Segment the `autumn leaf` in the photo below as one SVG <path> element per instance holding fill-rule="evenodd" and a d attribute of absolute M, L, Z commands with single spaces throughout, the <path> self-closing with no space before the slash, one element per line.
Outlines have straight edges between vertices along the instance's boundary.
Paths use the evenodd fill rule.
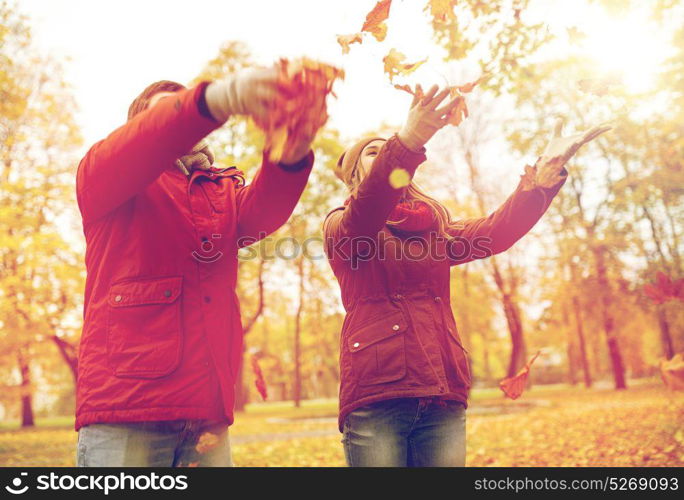
<path fill-rule="evenodd" d="M 508 398 L 515 400 L 523 393 L 531 365 L 542 351 L 538 351 L 528 362 L 515 376 L 503 379 L 499 384 L 501 389 Z"/>
<path fill-rule="evenodd" d="M 475 87 L 491 76 L 487 73 L 485 73 L 476 80 L 456 87 L 457 90 L 461 93 L 468 93 L 472 91 Z"/>
<path fill-rule="evenodd" d="M 660 365 L 661 377 L 665 385 L 669 388 L 675 390 L 684 390 L 684 357 L 682 353 L 678 353 L 671 360 L 661 360 Z"/>
<path fill-rule="evenodd" d="M 332 86 L 335 80 L 344 78 L 344 72 L 338 68 L 306 58 L 291 61 L 282 58 L 278 64 L 279 73 L 278 92 L 272 112 L 268 114 L 264 122 L 255 121 L 256 125 L 266 133 L 266 148 L 269 152 L 269 161 L 279 162 L 288 146 L 304 138 L 313 138 L 328 119 L 325 103 L 326 96 L 332 92 Z"/>
<path fill-rule="evenodd" d="M 659 271 L 656 276 L 656 283 L 652 284 L 645 284 L 643 288 L 647 296 L 656 304 L 661 304 L 667 301 L 677 299 L 684 302 L 684 278 L 673 281 L 664 273 Z"/>
<path fill-rule="evenodd" d="M 455 18 L 454 10 L 453 9 L 456 2 L 455 0 L 429 0 L 424 10 L 429 12 L 435 22 L 443 23 Z"/>
<path fill-rule="evenodd" d="M 533 189 L 537 186 L 536 178 L 537 172 L 536 166 L 525 165 L 524 169 L 525 173 L 521 175 L 521 181 L 522 185 L 521 187 L 523 191 L 527 191 Z"/>
<path fill-rule="evenodd" d="M 387 32 L 387 27 L 384 21 L 389 17 L 389 15 L 391 4 L 391 0 L 379 0 L 375 6 L 367 15 L 361 31 L 370 33 L 380 42 L 385 39 Z"/>
<path fill-rule="evenodd" d="M 216 447 L 219 443 L 219 439 L 218 435 L 208 432 L 206 432 L 201 435 L 195 448 L 198 453 L 203 454 L 207 452 Z"/>
<path fill-rule="evenodd" d="M 402 53 L 393 48 L 392 48 L 388 54 L 383 58 L 384 70 L 390 77 L 390 82 L 392 82 L 394 77 L 400 75 L 405 76 L 410 74 L 427 61 L 427 58 L 421 61 L 410 63 L 405 63 L 406 56 Z"/>
<path fill-rule="evenodd" d="M 343 54 L 347 54 L 350 50 L 350 45 L 354 43 L 359 43 L 360 45 L 363 41 L 362 33 L 353 33 L 355 34 L 343 35 L 338 35 L 337 40 L 338 44 L 342 47 Z"/>
<path fill-rule="evenodd" d="M 255 385 L 257 389 L 263 400 L 267 400 L 267 388 L 265 380 L 257 358 L 256 356 L 251 356 L 251 364 L 255 379 Z"/>

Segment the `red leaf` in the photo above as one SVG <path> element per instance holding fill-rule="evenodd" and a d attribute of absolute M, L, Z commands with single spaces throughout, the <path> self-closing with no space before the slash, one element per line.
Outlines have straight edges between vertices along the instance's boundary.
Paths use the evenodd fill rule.
<path fill-rule="evenodd" d="M 523 393 L 531 365 L 539 355 L 541 351 L 538 351 L 528 362 L 515 376 L 503 379 L 499 384 L 501 389 L 508 398 L 515 400 Z"/>
<path fill-rule="evenodd" d="M 367 14 L 366 19 L 361 30 L 362 31 L 371 33 L 378 41 L 383 41 L 387 32 L 387 27 L 384 22 L 389 16 L 391 4 L 391 0 L 380 0 L 371 11 Z"/>
<path fill-rule="evenodd" d="M 664 273 L 660 271 L 656 275 L 656 282 L 652 284 L 645 284 L 643 287 L 644 292 L 655 304 L 661 304 L 669 300 L 677 299 L 684 302 L 684 279 L 672 280 Z"/>

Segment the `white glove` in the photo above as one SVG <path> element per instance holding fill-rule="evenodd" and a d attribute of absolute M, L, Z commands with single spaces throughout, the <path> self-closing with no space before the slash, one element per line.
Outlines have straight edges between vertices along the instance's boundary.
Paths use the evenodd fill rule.
<path fill-rule="evenodd" d="M 567 175 L 567 171 L 564 167 L 565 163 L 578 151 L 580 147 L 612 128 L 605 124 L 596 126 L 585 132 L 578 133 L 567 137 L 562 137 L 561 135 L 564 122 L 563 118 L 559 118 L 554 129 L 552 136 L 544 152 L 535 165 L 537 171 L 536 178 L 536 184 L 545 187 L 552 187 L 563 178 Z"/>
<path fill-rule="evenodd" d="M 423 97 L 421 86 L 417 85 L 412 104 L 406 122 L 398 134 L 400 141 L 410 149 L 414 151 L 420 151 L 423 147 L 436 132 L 447 124 L 450 111 L 456 106 L 459 98 L 455 98 L 440 108 L 436 107 L 450 94 L 448 87 L 437 94 L 438 86 L 434 85 Z"/>
<path fill-rule="evenodd" d="M 276 95 L 276 88 L 278 77 L 278 72 L 275 66 L 265 68 L 256 68 L 244 70 L 220 80 L 213 82 L 207 86 L 205 93 L 206 102 L 210 113 L 218 122 L 224 122 L 232 115 L 249 115 L 261 122 L 265 121 L 269 108 Z"/>

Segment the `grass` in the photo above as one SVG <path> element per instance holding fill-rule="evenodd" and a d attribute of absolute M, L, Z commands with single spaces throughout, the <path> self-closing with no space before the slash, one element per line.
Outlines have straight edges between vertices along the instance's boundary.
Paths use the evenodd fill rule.
<path fill-rule="evenodd" d="M 684 394 L 672 392 L 652 381 L 646 385 L 635 384 L 628 390 L 570 388 L 566 386 L 537 386 L 515 401 L 502 398 L 498 390 L 486 389 L 473 391 L 468 412 L 468 466 L 684 466 Z M 238 466 L 344 466 L 344 457 L 336 422 L 337 400 L 303 401 L 301 408 L 293 408 L 291 402 L 273 402 L 248 405 L 246 412 L 236 415 L 236 424 L 231 427 L 234 461 Z M 0 466 L 74 466 L 76 435 L 71 417 L 38 419 L 35 429 L 16 429 L 17 422 L 0 423 Z M 321 435 L 309 437 L 313 432 Z"/>

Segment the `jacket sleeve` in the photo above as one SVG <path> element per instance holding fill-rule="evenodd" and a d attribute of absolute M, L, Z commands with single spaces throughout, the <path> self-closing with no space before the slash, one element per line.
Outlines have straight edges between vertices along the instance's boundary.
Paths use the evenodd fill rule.
<path fill-rule="evenodd" d="M 448 254 L 451 265 L 456 265 L 491 256 L 505 251 L 532 229 L 546 211 L 555 196 L 566 181 L 567 176 L 553 186 L 548 188 L 538 186 L 530 190 L 522 190 L 523 183 L 522 176 L 516 189 L 501 206 L 487 217 L 466 219 L 454 222 L 448 229 L 449 234 L 453 237 L 448 246 Z"/>
<path fill-rule="evenodd" d="M 237 213 L 237 226 L 238 246 L 242 247 L 255 243 L 280 228 L 290 217 L 307 183 L 314 161 L 314 154 L 312 150 L 293 168 L 281 164 L 273 163 L 268 160 L 268 152 L 264 151 L 262 164 L 251 183 L 237 191 L 236 195 Z"/>
<path fill-rule="evenodd" d="M 350 198 L 349 204 L 342 210 L 336 210 L 329 214 L 324 223 L 324 230 L 327 248 L 341 238 L 374 238 L 384 225 L 389 215 L 398 202 L 405 189 L 392 187 L 389 180 L 390 175 L 395 168 L 403 168 L 412 178 L 418 166 L 426 160 L 424 149 L 420 152 L 414 152 L 404 146 L 395 134 L 384 143 L 377 156 L 369 173 L 361 183 L 356 196 Z"/>
<path fill-rule="evenodd" d="M 138 114 L 131 120 L 91 147 L 79 164 L 76 181 L 77 198 L 84 224 L 103 216 L 140 192 L 157 178 L 166 168 L 170 168 L 176 159 L 185 154 L 198 142 L 222 124 L 200 113 L 199 103 L 208 82 L 203 82 L 196 87 L 183 90 L 158 102 L 154 107 Z"/>

